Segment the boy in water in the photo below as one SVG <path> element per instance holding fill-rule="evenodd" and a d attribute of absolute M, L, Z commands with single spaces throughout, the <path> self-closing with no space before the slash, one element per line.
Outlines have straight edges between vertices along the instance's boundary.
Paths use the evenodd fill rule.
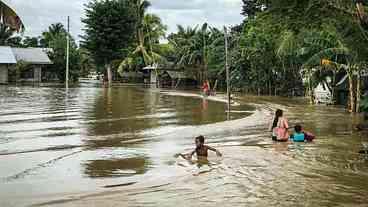
<path fill-rule="evenodd" d="M 216 152 L 217 156 L 222 156 L 222 154 L 216 149 L 211 147 L 204 144 L 205 140 L 204 136 L 200 136 L 195 138 L 196 149 L 190 154 L 190 159 L 195 153 L 197 156 L 198 157 L 208 157 L 208 150 L 210 150 Z"/>
<path fill-rule="evenodd" d="M 205 143 L 205 139 L 204 136 L 200 136 L 195 138 L 196 149 L 191 152 L 190 154 L 186 155 L 180 155 L 184 158 L 187 159 L 191 159 L 194 154 L 195 154 L 200 158 L 207 158 L 208 156 L 208 150 L 210 150 L 216 152 L 217 156 L 222 156 L 221 152 L 216 149 L 211 147 L 204 144 Z"/>

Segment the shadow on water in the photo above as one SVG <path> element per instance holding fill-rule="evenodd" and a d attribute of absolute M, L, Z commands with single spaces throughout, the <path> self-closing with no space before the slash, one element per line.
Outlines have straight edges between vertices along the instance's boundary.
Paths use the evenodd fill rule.
<path fill-rule="evenodd" d="M 92 178 L 120 177 L 129 176 L 142 174 L 146 173 L 150 166 L 149 159 L 142 157 L 137 157 L 133 158 L 130 158 L 114 160 L 91 160 L 84 164 L 85 171 L 83 172 L 87 175 Z"/>

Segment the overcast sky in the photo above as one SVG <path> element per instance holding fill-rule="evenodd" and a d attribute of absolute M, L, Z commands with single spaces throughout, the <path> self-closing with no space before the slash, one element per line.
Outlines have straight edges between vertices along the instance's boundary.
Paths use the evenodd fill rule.
<path fill-rule="evenodd" d="M 149 12 L 159 15 L 167 26 L 170 32 L 176 31 L 176 25 L 180 24 L 187 26 L 192 26 L 206 22 L 213 26 L 220 27 L 224 25 L 232 25 L 239 24 L 243 19 L 241 15 L 240 16 L 242 1 L 240 0 L 151 0 L 152 6 Z M 61 22 L 65 23 L 68 15 L 71 17 L 71 32 L 74 37 L 78 39 L 78 36 L 82 34 L 82 30 L 83 26 L 81 20 L 84 14 L 84 4 L 90 0 L 3 0 L 10 4 L 20 15 L 25 25 L 26 29 L 25 35 L 38 36 L 52 23 Z"/>

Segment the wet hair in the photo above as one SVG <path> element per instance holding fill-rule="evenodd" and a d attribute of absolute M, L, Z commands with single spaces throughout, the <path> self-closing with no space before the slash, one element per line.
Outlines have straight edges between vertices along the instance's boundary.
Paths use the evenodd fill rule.
<path fill-rule="evenodd" d="M 205 140 L 204 136 L 203 137 L 202 135 L 197 137 L 194 139 L 198 140 L 201 144 L 204 144 Z"/>
<path fill-rule="evenodd" d="M 299 133 L 302 132 L 302 126 L 300 125 L 296 125 L 294 128 L 295 132 Z"/>
<path fill-rule="evenodd" d="M 272 128 L 278 127 L 277 126 L 279 119 L 279 118 L 283 116 L 283 111 L 280 109 L 278 109 L 275 114 L 275 118 L 273 122 Z"/>

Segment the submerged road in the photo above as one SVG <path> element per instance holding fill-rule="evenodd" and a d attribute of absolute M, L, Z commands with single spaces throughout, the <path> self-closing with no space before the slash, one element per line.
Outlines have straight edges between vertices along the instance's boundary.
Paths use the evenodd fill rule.
<path fill-rule="evenodd" d="M 132 87 L 106 89 L 95 87 L 78 87 L 67 91 L 59 88 L 5 87 L 0 88 L 1 101 L 0 122 L 0 206 L 214 206 L 364 206 L 368 201 L 368 158 L 358 153 L 368 136 L 352 131 L 356 118 L 339 108 L 320 106 L 308 106 L 301 100 L 243 97 L 238 99 L 231 120 L 227 121 L 225 104 L 219 99 L 207 100 L 192 94 L 177 92 L 160 92 L 152 89 Z M 275 143 L 270 140 L 267 125 L 275 108 L 283 108 L 292 125 L 300 122 L 317 136 L 315 143 Z M 221 150 L 224 155 L 221 159 L 211 154 L 207 163 L 191 163 L 174 156 L 178 153 L 191 151 L 194 146 L 194 136 L 206 135 L 208 144 Z"/>

